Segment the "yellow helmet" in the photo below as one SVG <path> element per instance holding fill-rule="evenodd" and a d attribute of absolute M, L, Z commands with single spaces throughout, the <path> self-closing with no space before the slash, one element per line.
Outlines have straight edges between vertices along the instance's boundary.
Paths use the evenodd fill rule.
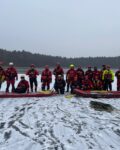
<path fill-rule="evenodd" d="M 74 64 L 70 64 L 70 68 L 74 68 Z"/>

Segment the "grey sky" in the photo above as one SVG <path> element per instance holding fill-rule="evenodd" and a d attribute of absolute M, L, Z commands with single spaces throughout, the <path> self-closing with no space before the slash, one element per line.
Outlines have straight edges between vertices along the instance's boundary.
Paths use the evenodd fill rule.
<path fill-rule="evenodd" d="M 15 50 L 13 49 L 21 50 L 25 50 L 33 52 L 38 52 L 44 54 L 56 55 L 70 57 L 78 57 L 85 56 L 83 57 L 92 56 L 116 56 L 120 55 L 120 0 L 0 0 L 0 48 L 5 48 L 9 50 Z"/>

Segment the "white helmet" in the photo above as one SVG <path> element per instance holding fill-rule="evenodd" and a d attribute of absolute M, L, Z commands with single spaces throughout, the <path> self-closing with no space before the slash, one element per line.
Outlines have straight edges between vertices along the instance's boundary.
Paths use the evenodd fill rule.
<path fill-rule="evenodd" d="M 9 66 L 13 66 L 14 64 L 15 63 L 11 62 L 10 61 Z"/>

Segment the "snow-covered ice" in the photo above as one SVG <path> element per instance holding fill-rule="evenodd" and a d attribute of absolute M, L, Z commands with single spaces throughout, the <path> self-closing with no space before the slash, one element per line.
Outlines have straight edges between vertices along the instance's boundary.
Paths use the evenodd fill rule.
<path fill-rule="evenodd" d="M 120 150 L 120 99 L 97 99 L 87 98 L 73 97 L 69 99 L 62 95 L 58 95 L 60 96 L 56 96 L 44 98 L 18 98 L 0 99 L 0 150 L 16 150 L 14 149 L 21 150 L 90 150 L 88 149 L 97 150 Z M 117 109 L 111 113 L 106 112 L 102 111 L 97 111 L 91 108 L 89 104 L 91 100 L 107 103 L 111 105 Z M 116 82 L 115 80 L 113 88 L 115 91 L 116 87 Z M 4 83 L 2 90 L 6 89 Z"/>

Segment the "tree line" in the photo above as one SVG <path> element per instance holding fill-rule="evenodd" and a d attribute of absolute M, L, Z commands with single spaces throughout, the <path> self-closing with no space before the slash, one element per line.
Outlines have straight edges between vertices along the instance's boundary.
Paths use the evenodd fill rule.
<path fill-rule="evenodd" d="M 32 63 L 36 65 L 36 67 L 44 67 L 47 63 L 50 67 L 54 67 L 57 62 L 59 62 L 63 67 L 67 67 L 68 69 L 69 64 L 75 64 L 75 66 L 79 66 L 80 65 L 85 68 L 89 65 L 94 66 L 100 67 L 104 64 L 109 64 L 112 68 L 116 68 L 120 67 L 120 56 L 114 57 L 85 57 L 73 58 L 69 58 L 57 56 L 46 55 L 34 53 L 34 54 L 30 52 L 24 50 L 20 51 L 14 50 L 15 51 L 10 51 L 2 49 L 0 49 L 0 62 L 1 62 L 5 63 L 2 65 L 7 66 L 9 62 L 14 62 L 15 66 L 20 67 L 27 67 Z"/>

